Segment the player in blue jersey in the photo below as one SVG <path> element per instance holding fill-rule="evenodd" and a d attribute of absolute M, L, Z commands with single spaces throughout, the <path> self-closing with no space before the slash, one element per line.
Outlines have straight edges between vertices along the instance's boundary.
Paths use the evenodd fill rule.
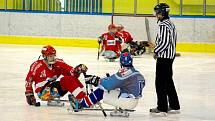
<path fill-rule="evenodd" d="M 93 105 L 102 100 L 103 100 L 104 103 L 114 106 L 118 108 L 127 109 L 131 109 L 135 108 L 138 103 L 138 101 L 142 96 L 142 91 L 145 85 L 145 80 L 142 74 L 133 67 L 133 60 L 131 54 L 126 52 L 127 53 L 122 53 L 120 56 L 120 65 L 121 67 L 118 72 L 114 74 L 109 77 L 103 78 L 97 77 L 99 76 L 88 75 L 84 78 L 86 78 L 86 84 L 91 84 L 95 86 L 96 88 L 93 92 L 86 96 L 82 99 L 78 101 L 82 108 L 83 107 L 89 107 Z"/>

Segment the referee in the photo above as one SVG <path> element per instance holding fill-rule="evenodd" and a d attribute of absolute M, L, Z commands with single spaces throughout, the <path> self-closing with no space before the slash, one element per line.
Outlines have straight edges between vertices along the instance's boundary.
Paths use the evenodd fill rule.
<path fill-rule="evenodd" d="M 154 58 L 157 60 L 156 65 L 156 77 L 155 82 L 157 97 L 157 107 L 149 110 L 152 113 L 162 113 L 166 115 L 168 111 L 174 111 L 179 112 L 180 108 L 180 107 L 176 90 L 174 84 L 172 76 L 173 76 L 173 72 L 172 67 L 176 52 L 176 45 L 177 35 L 176 30 L 174 25 L 170 20 L 169 15 L 170 7 L 166 4 L 164 3 L 160 3 L 154 7 L 154 11 L 155 11 L 158 22 L 159 28 L 156 39 L 156 45 L 154 51 Z"/>

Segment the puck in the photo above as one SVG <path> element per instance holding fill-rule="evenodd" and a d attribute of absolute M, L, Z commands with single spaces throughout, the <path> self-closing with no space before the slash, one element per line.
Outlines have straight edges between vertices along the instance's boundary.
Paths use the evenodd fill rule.
<path fill-rule="evenodd" d="M 182 55 L 180 53 L 175 53 L 177 54 L 174 56 L 179 57 Z"/>

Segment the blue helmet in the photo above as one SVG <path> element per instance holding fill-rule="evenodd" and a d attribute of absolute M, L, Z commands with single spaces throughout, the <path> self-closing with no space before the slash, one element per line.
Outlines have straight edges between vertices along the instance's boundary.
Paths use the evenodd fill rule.
<path fill-rule="evenodd" d="M 126 67 L 132 67 L 133 65 L 133 59 L 130 53 L 126 52 L 124 54 L 123 52 L 120 56 L 120 62 L 121 66 Z"/>

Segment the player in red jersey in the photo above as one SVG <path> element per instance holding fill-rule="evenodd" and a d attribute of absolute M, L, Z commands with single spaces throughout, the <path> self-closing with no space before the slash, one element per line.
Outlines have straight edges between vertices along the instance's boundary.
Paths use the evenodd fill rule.
<path fill-rule="evenodd" d="M 36 102 L 33 89 L 32 87 L 33 81 L 35 85 L 35 92 L 41 100 L 48 101 L 51 97 L 56 96 L 64 96 L 68 91 L 74 95 L 77 99 L 81 99 L 85 96 L 85 92 L 82 90 L 83 86 L 79 80 L 78 79 L 81 73 L 86 73 L 87 69 L 87 68 L 84 64 L 80 64 L 74 68 L 64 62 L 63 60 L 56 58 L 56 51 L 52 46 L 48 45 L 43 47 L 41 52 L 42 54 L 43 59 L 35 61 L 31 66 L 26 78 L 25 85 L 26 89 L 25 93 L 27 102 L 30 105 L 35 105 Z"/>
<path fill-rule="evenodd" d="M 120 25 L 117 26 L 117 31 L 123 39 L 124 41 L 124 43 L 130 43 L 134 40 L 133 39 L 130 33 L 124 30 L 124 26 L 120 24 Z"/>
<path fill-rule="evenodd" d="M 36 93 L 41 100 L 46 101 L 53 99 L 53 97 L 60 97 L 64 96 L 67 92 L 70 92 L 72 96 L 72 100 L 75 99 L 71 106 L 75 109 L 79 109 L 83 107 L 88 108 L 96 104 L 103 99 L 103 96 L 104 90 L 100 88 L 97 88 L 87 95 L 84 90 L 83 88 L 84 88 L 82 84 L 78 79 L 78 78 L 82 72 L 84 74 L 86 83 L 91 84 L 97 84 L 100 80 L 100 78 L 96 76 L 92 75 L 86 75 L 87 69 L 86 65 L 80 64 L 74 68 L 64 62 L 63 60 L 56 58 L 56 51 L 52 46 L 48 45 L 49 46 L 44 46 L 42 49 L 42 54 L 43 58 L 44 59 L 35 61 L 31 66 L 27 76 L 25 85 L 26 89 L 25 93 L 27 102 L 29 105 L 33 105 L 37 104 L 35 99 L 34 92 Z M 35 87 L 35 91 L 33 90 L 32 85 L 34 81 Z M 77 106 L 73 104 L 77 102 Z"/>
<path fill-rule="evenodd" d="M 102 53 L 102 55 L 106 58 L 112 60 L 110 59 L 114 59 L 119 58 L 121 50 L 121 44 L 123 41 L 120 35 L 117 31 L 117 29 L 115 25 L 114 24 L 110 24 L 108 27 L 108 32 L 103 34 L 99 37 L 98 43 L 103 45 L 102 46 L 100 53 Z"/>

